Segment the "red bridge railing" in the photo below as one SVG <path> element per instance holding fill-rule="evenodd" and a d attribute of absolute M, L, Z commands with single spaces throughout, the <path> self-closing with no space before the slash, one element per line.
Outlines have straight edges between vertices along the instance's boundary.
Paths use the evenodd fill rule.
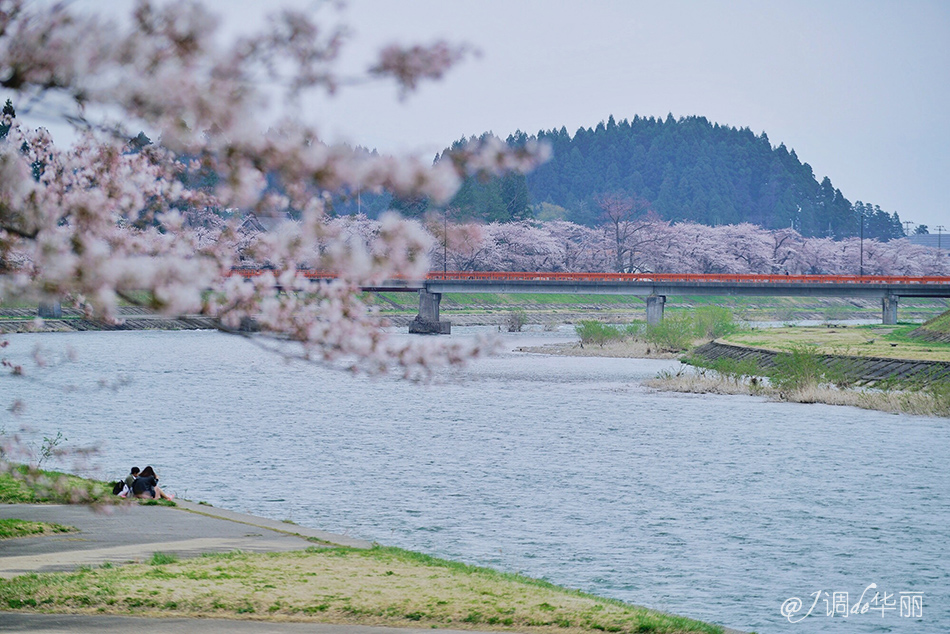
<path fill-rule="evenodd" d="M 644 273 L 579 273 L 545 272 L 441 271 L 432 271 L 426 277 L 426 281 L 552 281 L 575 282 L 645 282 L 741 283 L 745 284 L 768 283 L 791 283 L 880 284 L 950 284 L 950 276 L 872 276 L 842 275 L 783 275 L 745 274 L 690 274 L 672 273 L 666 274 Z M 310 279 L 334 279 L 337 274 L 321 271 L 302 270 L 298 273 Z M 232 274 L 247 277 L 259 276 L 270 269 L 239 268 L 232 270 Z"/>

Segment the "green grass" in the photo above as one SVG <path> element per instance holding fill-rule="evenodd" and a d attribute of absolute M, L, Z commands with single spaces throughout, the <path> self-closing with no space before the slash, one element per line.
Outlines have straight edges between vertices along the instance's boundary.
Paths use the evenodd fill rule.
<path fill-rule="evenodd" d="M 921 326 L 923 329 L 942 334 L 950 334 L 950 311 L 947 311 L 929 320 Z"/>
<path fill-rule="evenodd" d="M 75 531 L 74 527 L 66 526 L 54 523 L 39 522 L 16 519 L 0 519 L 0 539 L 6 539 L 35 536 L 58 533 L 65 533 Z"/>
<path fill-rule="evenodd" d="M 718 377 L 753 394 L 767 395 L 794 402 L 821 402 L 832 404 L 849 405 L 879 410 L 933 416 L 950 417 L 950 382 L 926 376 L 907 378 L 892 377 L 875 381 L 864 381 L 854 358 L 827 356 L 807 346 L 798 345 L 777 354 L 772 367 L 763 367 L 754 361 L 722 358 L 713 361 L 694 355 L 684 358 L 684 362 L 711 371 L 712 378 Z M 679 377 L 669 375 L 658 378 L 675 386 Z M 713 389 L 720 389 L 713 384 Z"/>
<path fill-rule="evenodd" d="M 747 330 L 728 335 L 723 338 L 725 342 L 777 351 L 791 351 L 802 348 L 821 354 L 878 357 L 901 359 L 915 359 L 935 361 L 950 361 L 950 343 L 924 340 L 909 336 L 918 327 L 914 324 L 902 323 L 895 326 L 875 325 L 840 327 L 818 326 L 789 326 L 781 328 L 767 328 Z"/>
<path fill-rule="evenodd" d="M 58 472 L 33 469 L 25 465 L 16 465 L 9 471 L 0 473 L 0 503 L 8 504 L 23 503 L 69 503 L 77 501 L 76 494 L 84 501 L 96 502 L 109 501 L 113 498 L 110 484 Z"/>
<path fill-rule="evenodd" d="M 159 552 L 143 564 L 84 569 L 74 573 L 33 574 L 0 581 L 0 608 L 48 612 L 81 611 L 108 614 L 242 618 L 273 618 L 281 620 L 431 628 L 455 628 L 473 626 L 481 630 L 574 633 L 612 632 L 670 634 L 690 632 L 721 634 L 721 627 L 565 588 L 541 580 L 433 557 L 396 548 L 377 546 L 371 549 L 318 548 L 282 553 L 257 554 L 234 552 L 178 561 Z"/>
<path fill-rule="evenodd" d="M 177 505 L 174 500 L 158 499 L 138 499 L 138 504 L 146 506 L 155 506 L 176 507 Z"/>
<path fill-rule="evenodd" d="M 180 560 L 176 555 L 159 552 L 155 552 L 152 556 L 146 563 L 153 566 L 163 565 L 176 563 Z"/>

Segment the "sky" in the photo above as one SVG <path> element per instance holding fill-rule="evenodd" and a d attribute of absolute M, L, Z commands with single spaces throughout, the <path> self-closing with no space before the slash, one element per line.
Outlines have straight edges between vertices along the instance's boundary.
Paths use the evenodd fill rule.
<path fill-rule="evenodd" d="M 340 65 L 351 73 L 367 67 L 377 51 L 387 43 L 428 43 L 440 38 L 472 45 L 480 54 L 461 63 L 442 82 L 428 83 L 403 102 L 392 83 L 356 85 L 329 99 L 308 100 L 301 115 L 319 126 L 325 140 L 354 143 L 386 152 L 434 155 L 456 139 L 491 131 L 502 138 L 519 129 L 530 134 L 543 129 L 591 127 L 613 115 L 617 120 L 639 116 L 703 116 L 714 122 L 766 133 L 774 146 L 782 143 L 811 165 L 819 181 L 827 175 L 849 200 L 876 204 L 915 223 L 950 226 L 950 200 L 946 199 L 950 170 L 950 3 L 945 0 L 797 0 L 793 2 L 765 0 L 350 0 L 342 11 L 313 0 L 288 0 L 292 7 L 319 7 L 317 15 L 347 23 L 352 32 Z M 259 24 L 266 9 L 279 3 L 244 0 L 214 0 L 205 4 L 226 14 L 223 38 Z M 80 1 L 77 5 L 128 7 L 123 0 Z"/>

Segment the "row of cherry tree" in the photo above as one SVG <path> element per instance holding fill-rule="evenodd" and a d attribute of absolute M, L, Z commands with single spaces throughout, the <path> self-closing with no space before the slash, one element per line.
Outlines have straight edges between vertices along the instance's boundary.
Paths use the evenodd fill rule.
<path fill-rule="evenodd" d="M 805 238 L 792 229 L 770 231 L 749 223 L 713 227 L 692 223 L 672 223 L 653 218 L 593 228 L 565 221 L 478 224 L 474 223 L 448 223 L 434 217 L 423 225 L 433 237 L 428 255 L 434 270 L 473 271 L 638 272 L 671 273 L 860 274 L 875 275 L 925 276 L 950 274 L 950 251 L 916 245 L 905 239 L 880 242 L 876 240 L 852 238 L 836 241 L 829 238 Z M 347 216 L 332 220 L 342 232 L 371 243 L 379 224 L 362 216 Z M 266 237 L 249 238 L 249 244 Z"/>

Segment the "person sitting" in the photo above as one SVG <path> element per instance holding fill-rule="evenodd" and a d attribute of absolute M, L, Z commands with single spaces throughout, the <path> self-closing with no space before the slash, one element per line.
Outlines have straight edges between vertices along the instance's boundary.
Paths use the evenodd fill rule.
<path fill-rule="evenodd" d="M 174 496 L 165 493 L 158 485 L 158 479 L 157 475 L 151 466 L 146 466 L 139 474 L 133 483 L 132 492 L 136 498 L 145 499 L 161 499 L 172 500 Z"/>
<path fill-rule="evenodd" d="M 131 468 L 130 474 L 126 476 L 125 480 L 125 484 L 131 489 L 133 487 L 134 481 L 138 476 L 140 472 L 140 470 L 136 465 Z"/>

